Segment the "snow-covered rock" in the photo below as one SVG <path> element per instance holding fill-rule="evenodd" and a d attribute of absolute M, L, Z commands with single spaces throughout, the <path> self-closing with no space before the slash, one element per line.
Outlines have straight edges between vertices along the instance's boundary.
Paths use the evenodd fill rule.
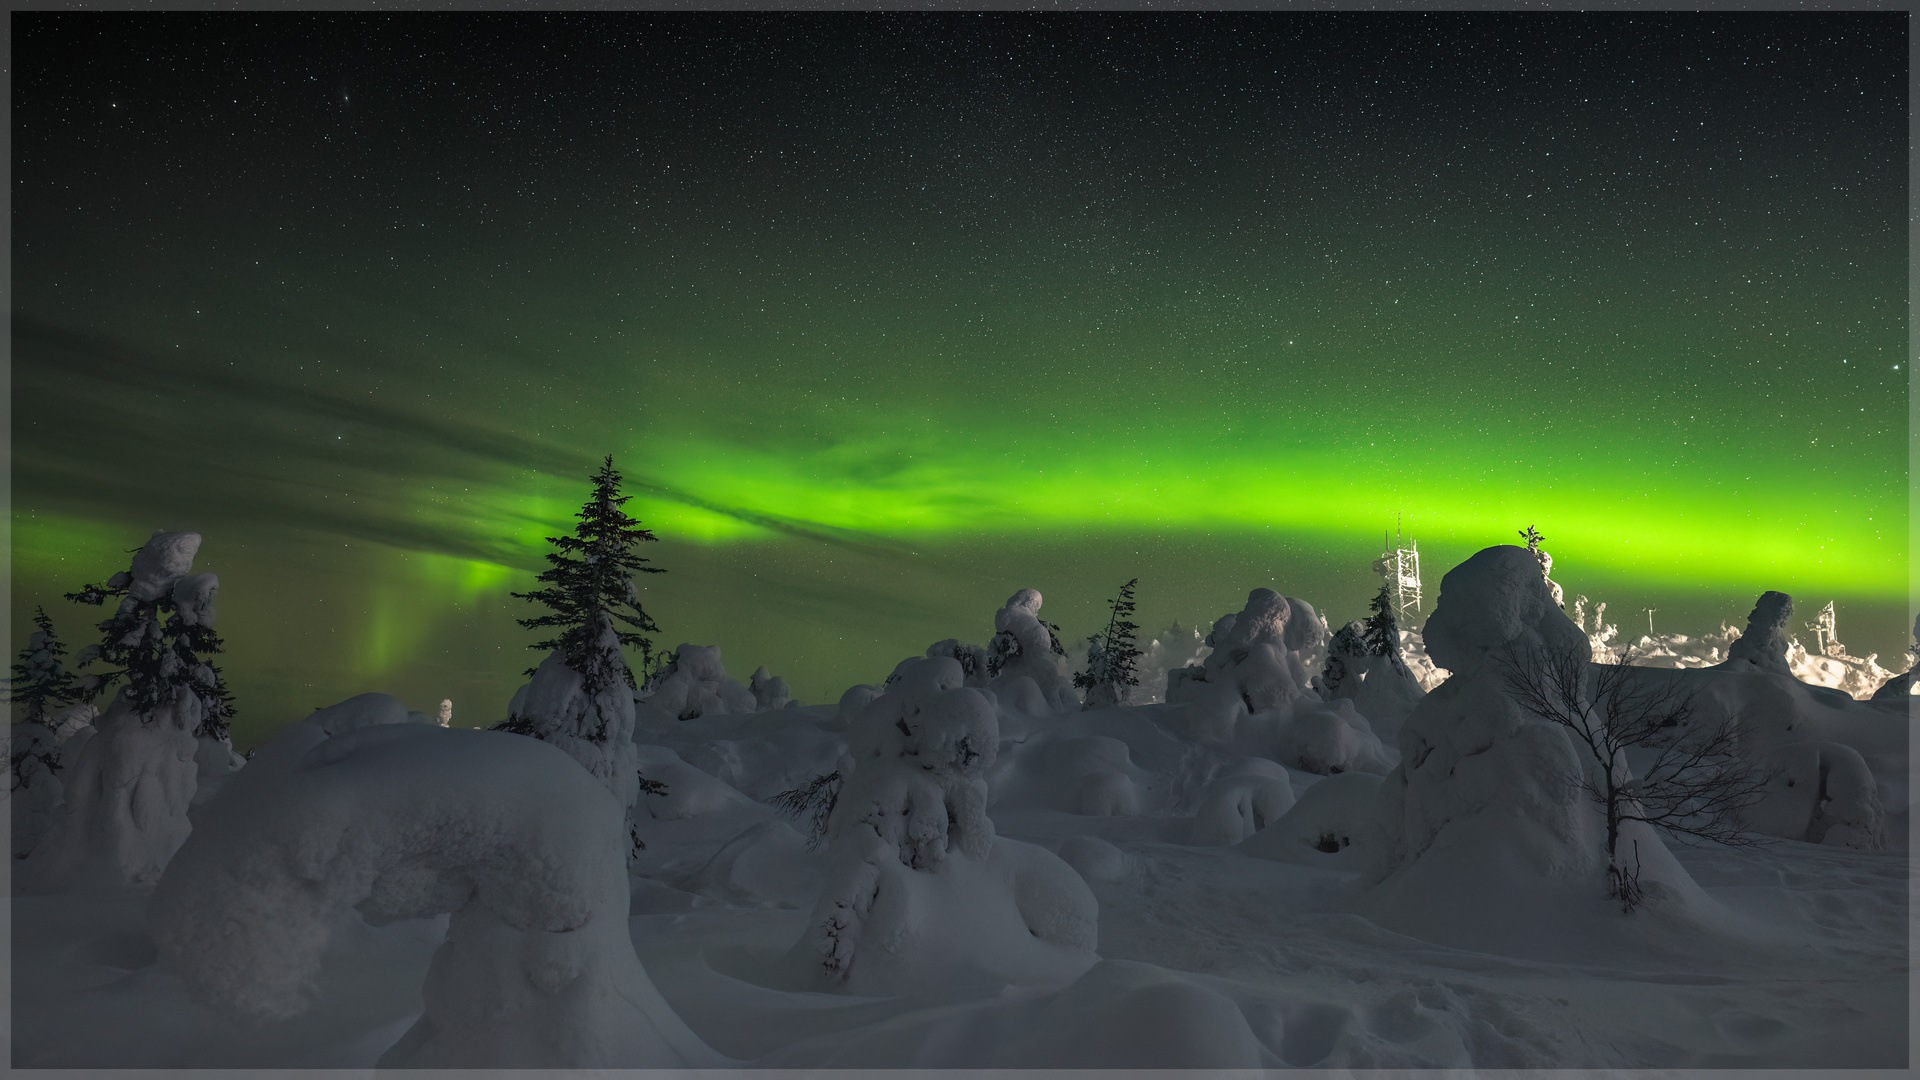
<path fill-rule="evenodd" d="M 725 1065 L 674 1014 L 638 964 L 628 932 L 625 811 L 605 788 L 560 749 L 521 736 L 413 723 L 371 723 L 311 742 L 318 724 L 290 733 L 294 745 L 261 750 L 277 768 L 241 770 L 205 810 L 201 826 L 173 862 L 154 894 L 149 917 L 162 964 L 208 1007 L 263 1022 L 297 1016 L 311 1007 L 328 927 L 350 906 L 374 924 L 451 912 L 448 933 L 421 987 L 425 1013 L 380 1060 L 401 1067 L 627 1068 Z"/>
<path fill-rule="evenodd" d="M 985 692 L 966 686 L 959 661 L 941 657 L 904 660 L 849 733 L 848 773 L 828 825 L 828 874 L 805 936 L 788 954 L 782 966 L 805 984 L 859 994 L 894 994 L 916 987 L 1067 981 L 1093 964 L 1098 906 L 1080 875 L 1042 847 L 996 838 L 987 813 L 987 770 L 993 766 L 999 742 L 995 703 Z"/>

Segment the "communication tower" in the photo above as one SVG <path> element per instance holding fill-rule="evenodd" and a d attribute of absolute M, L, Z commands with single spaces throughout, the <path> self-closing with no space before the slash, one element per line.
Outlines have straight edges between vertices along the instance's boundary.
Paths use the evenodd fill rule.
<path fill-rule="evenodd" d="M 1383 555 L 1374 565 L 1374 569 L 1381 574 L 1395 605 L 1396 621 L 1404 625 L 1408 612 L 1421 610 L 1422 595 L 1417 541 L 1404 537 L 1397 523 L 1394 535 L 1383 534 Z"/>

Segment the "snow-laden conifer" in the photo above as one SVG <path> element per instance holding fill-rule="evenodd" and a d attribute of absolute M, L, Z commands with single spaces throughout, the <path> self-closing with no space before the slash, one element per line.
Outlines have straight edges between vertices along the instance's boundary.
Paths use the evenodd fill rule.
<path fill-rule="evenodd" d="M 497 728 L 554 743 L 600 779 L 629 813 L 631 839 L 641 846 L 630 819 L 639 794 L 651 787 L 641 776 L 632 737 L 635 718 L 635 677 L 623 658 L 622 646 L 633 646 L 650 656 L 652 643 L 644 634 L 659 630 L 641 606 L 633 574 L 663 572 L 632 551 L 637 544 L 658 539 L 622 510 L 631 497 L 620 493 L 622 478 L 609 455 L 591 479 L 593 490 L 578 513 L 574 534 L 547 538 L 554 548 L 545 556 L 551 567 L 537 577 L 544 587 L 513 596 L 546 606 L 548 613 L 518 620 L 522 626 L 551 633 L 530 647 L 553 651 L 529 673 L 532 681 L 516 694 L 508 719 Z"/>
<path fill-rule="evenodd" d="M 1129 703 L 1133 689 L 1139 685 L 1138 669 L 1141 652 L 1136 643 L 1137 625 L 1127 619 L 1135 610 L 1134 593 L 1138 579 L 1134 578 L 1124 584 L 1111 604 L 1109 622 L 1103 632 L 1089 639 L 1088 668 L 1073 677 L 1074 686 L 1086 691 L 1084 709 L 1106 708 Z"/>
<path fill-rule="evenodd" d="M 10 731 L 10 797 L 12 801 L 12 849 L 15 857 L 26 857 L 45 835 L 61 797 L 60 762 L 55 711 L 80 699 L 83 693 L 61 659 L 66 651 L 43 608 L 37 607 L 34 618 L 36 628 L 19 654 L 8 683 L 6 700 L 23 706 L 23 715 Z"/>

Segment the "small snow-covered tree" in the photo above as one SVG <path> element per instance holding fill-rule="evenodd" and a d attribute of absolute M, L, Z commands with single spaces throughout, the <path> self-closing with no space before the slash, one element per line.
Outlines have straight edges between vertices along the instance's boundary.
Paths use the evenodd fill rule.
<path fill-rule="evenodd" d="M 1090 638 L 1087 670 L 1074 676 L 1073 686 L 1087 691 L 1084 708 L 1091 709 L 1127 704 L 1133 689 L 1139 685 L 1138 669 L 1141 652 L 1136 643 L 1137 625 L 1128 620 L 1136 607 L 1133 598 L 1138 579 L 1134 578 L 1121 586 L 1111 605 L 1109 622 L 1103 632 Z"/>
<path fill-rule="evenodd" d="M 10 745 L 13 850 L 16 857 L 26 857 L 46 833 L 54 807 L 61 801 L 60 762 L 53 710 L 79 700 L 81 692 L 72 673 L 61 662 L 65 652 L 44 609 L 37 606 L 34 621 L 36 628 L 12 668 L 6 700 L 24 706 L 24 716 L 12 727 Z"/>
<path fill-rule="evenodd" d="M 1394 669 L 1405 674 L 1407 670 L 1402 654 L 1399 634 L 1394 614 L 1394 606 L 1388 587 L 1383 585 L 1370 606 L 1373 614 L 1364 624 L 1362 633 L 1365 646 L 1371 655 L 1388 657 Z"/>
<path fill-rule="evenodd" d="M 1591 664 L 1576 652 L 1539 650 L 1496 657 L 1514 701 L 1527 711 L 1568 730 L 1589 758 L 1590 768 L 1574 782 L 1605 812 L 1609 891 L 1630 912 L 1642 901 L 1636 871 L 1617 848 L 1623 822 L 1644 822 L 1683 840 L 1711 841 L 1734 846 L 1751 846 L 1761 841 L 1745 828 L 1744 813 L 1764 796 L 1768 775 L 1740 751 L 1736 715 L 1729 714 L 1713 725 L 1695 725 L 1693 698 L 1675 682 L 1646 677 L 1651 669 L 1634 666 L 1630 647 L 1616 664 Z M 1637 773 L 1628 767 L 1627 752 L 1631 749 L 1650 753 Z"/>
<path fill-rule="evenodd" d="M 623 646 L 638 648 L 651 659 L 651 640 L 644 635 L 659 629 L 641 606 L 632 574 L 665 572 L 631 550 L 637 544 L 658 539 L 621 509 L 632 498 L 620 492 L 622 478 L 609 455 L 591 479 L 593 490 L 577 517 L 574 535 L 547 538 L 554 549 L 545 556 L 551 567 L 536 578 L 546 587 L 512 596 L 549 607 L 549 613 L 517 621 L 525 628 L 555 630 L 554 635 L 533 644 L 530 648 L 559 651 L 567 667 L 582 676 L 589 696 L 621 681 L 631 690 L 638 686 L 619 649 Z M 605 737 L 604 723 L 595 736 Z"/>
<path fill-rule="evenodd" d="M 1314 684 L 1323 700 L 1331 701 L 1336 697 L 1343 684 L 1352 675 L 1350 662 L 1369 655 L 1369 647 L 1366 638 L 1366 624 L 1358 621 L 1348 623 L 1333 635 L 1328 647 L 1328 657 Z"/>
<path fill-rule="evenodd" d="M 46 724 L 55 708 L 79 701 L 83 695 L 73 673 L 67 670 L 62 659 L 67 653 L 43 607 L 37 606 L 33 620 L 36 628 L 14 663 L 8 685 L 6 701 L 24 706 L 23 722 Z"/>
<path fill-rule="evenodd" d="M 142 719 L 150 719 L 157 711 L 174 703 L 183 689 L 198 699 L 200 718 L 192 734 L 217 740 L 228 737 L 230 720 L 235 711 L 222 674 L 210 658 L 224 651 L 224 642 L 213 629 L 217 577 L 210 573 L 186 575 L 201 538 L 196 534 L 156 534 L 146 547 L 136 550 L 135 570 L 116 573 L 105 584 L 90 584 L 64 596 L 74 602 L 98 606 L 113 597 L 121 600 L 113 615 L 98 624 L 103 640 L 78 654 L 83 667 L 102 661 L 111 667 L 86 674 L 80 683 L 89 698 L 117 681 L 125 680 L 122 695 Z M 140 561 L 162 540 L 177 540 L 186 560 L 179 574 L 142 572 Z"/>

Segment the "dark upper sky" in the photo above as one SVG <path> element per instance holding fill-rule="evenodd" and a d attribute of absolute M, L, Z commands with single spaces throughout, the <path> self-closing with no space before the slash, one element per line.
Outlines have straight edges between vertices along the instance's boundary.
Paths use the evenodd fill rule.
<path fill-rule="evenodd" d="M 627 474 L 662 574 L 643 582 L 666 641 L 720 642 L 738 677 L 764 662 L 819 701 L 946 636 L 983 641 L 1006 594 L 1035 585 L 1069 635 L 1085 635 L 1117 583 L 1139 575 L 1144 622 L 1211 621 L 1263 585 L 1311 600 L 1337 622 L 1364 613 L 1377 534 L 1400 514 L 1426 551 L 1429 596 L 1458 557 L 1538 524 L 1567 587 L 1693 631 L 1740 619 L 1762 588 L 1840 604 L 1842 640 L 1890 654 L 1906 644 L 1905 14 L 638 15 L 15 15 L 14 624 L 45 602 L 70 641 L 85 640 L 88 617 L 56 594 L 111 572 L 153 527 L 203 531 L 202 567 L 218 570 L 243 740 L 352 692 L 390 688 L 421 708 L 450 693 L 463 720 L 491 723 L 529 658 L 515 600 L 607 452 Z"/>

